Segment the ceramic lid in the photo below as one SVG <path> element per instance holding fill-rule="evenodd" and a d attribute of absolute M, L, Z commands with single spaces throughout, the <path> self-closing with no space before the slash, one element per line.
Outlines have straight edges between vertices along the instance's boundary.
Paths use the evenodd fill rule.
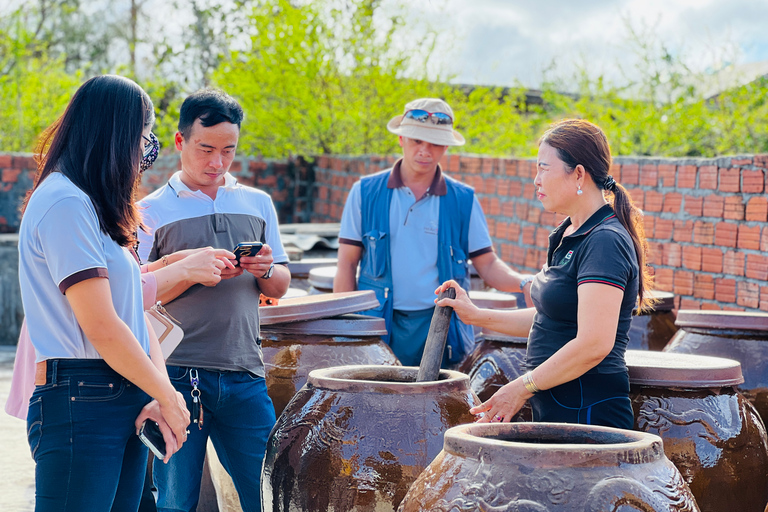
<path fill-rule="evenodd" d="M 527 337 L 519 337 L 513 336 L 488 329 L 483 328 L 479 336 L 490 341 L 497 341 L 518 344 L 527 345 Z"/>
<path fill-rule="evenodd" d="M 675 305 L 674 302 L 675 296 L 673 293 L 669 292 L 654 290 L 648 291 L 648 295 L 654 298 L 658 299 L 658 302 L 654 306 L 654 311 L 672 311 Z"/>
<path fill-rule="evenodd" d="M 707 388 L 739 385 L 744 382 L 740 362 L 730 359 L 717 357 L 665 352 L 638 350 L 626 350 L 625 360 L 629 371 L 630 384 L 669 387 L 698 388 Z"/>
<path fill-rule="evenodd" d="M 383 336 L 387 334 L 385 322 L 383 318 L 354 314 L 347 314 L 334 317 L 314 320 L 272 324 L 264 327 L 263 332 L 272 332 L 296 334 L 308 334 L 342 336 Z"/>
<path fill-rule="evenodd" d="M 288 263 L 288 267 L 291 272 L 292 277 L 306 278 L 311 270 L 315 268 L 326 267 L 330 267 L 335 268 L 338 262 L 338 258 L 305 258 L 298 261 L 291 261 Z"/>
<path fill-rule="evenodd" d="M 517 298 L 511 294 L 495 291 L 469 290 L 469 296 L 472 302 L 479 308 L 494 309 L 513 309 L 517 307 Z"/>
<path fill-rule="evenodd" d="M 308 295 L 308 291 L 297 288 L 288 288 L 288 289 L 284 296 L 280 300 L 290 299 L 291 298 L 302 297 Z"/>
<path fill-rule="evenodd" d="M 696 327 L 714 329 L 724 329 L 747 330 L 763 331 L 768 329 L 768 314 L 764 313 L 748 312 L 718 311 L 702 310 L 678 310 L 677 317 L 675 323 L 679 328 Z"/>
<path fill-rule="evenodd" d="M 370 290 L 312 295 L 280 300 L 278 305 L 261 308 L 259 312 L 261 325 L 265 326 L 280 323 L 302 321 L 331 317 L 376 308 L 379 304 L 374 292 Z"/>
<path fill-rule="evenodd" d="M 308 281 L 314 288 L 321 289 L 333 290 L 333 282 L 338 269 L 335 265 L 331 267 L 324 267 L 312 268 L 309 272 Z"/>

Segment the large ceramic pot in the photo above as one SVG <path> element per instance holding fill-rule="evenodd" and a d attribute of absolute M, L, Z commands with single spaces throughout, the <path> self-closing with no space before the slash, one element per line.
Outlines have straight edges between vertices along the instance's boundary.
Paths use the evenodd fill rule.
<path fill-rule="evenodd" d="M 444 432 L 450 427 L 474 421 L 469 409 L 479 403 L 470 388 L 467 375 L 442 369 L 438 381 L 415 383 L 418 367 L 349 366 L 312 371 L 305 386 L 287 406 L 270 435 L 262 477 L 263 509 L 277 511 L 394 511 L 417 476 L 441 450 Z"/>
<path fill-rule="evenodd" d="M 635 416 L 635 428 L 660 436 L 663 440 L 666 455 L 674 463 L 685 479 L 703 512 L 732 512 L 735 506 L 741 512 L 762 512 L 768 500 L 768 443 L 765 428 L 752 404 L 735 387 L 743 382 L 740 363 L 730 359 L 682 354 L 630 350 L 625 353 L 630 377 L 632 403 Z"/>
<path fill-rule="evenodd" d="M 734 359 L 740 362 L 744 379 L 744 383 L 739 386 L 739 390 L 753 403 L 764 422 L 768 419 L 768 314 L 762 313 L 686 310 L 679 310 L 677 317 L 676 324 L 680 329 L 664 350 L 670 352 L 717 356 Z"/>
<path fill-rule="evenodd" d="M 385 322 L 381 318 L 351 314 L 331 318 L 289 323 L 274 324 L 261 328 L 262 346 L 268 391 L 274 405 L 276 416 L 280 415 L 287 404 L 305 383 L 311 370 L 346 365 L 400 365 L 393 351 L 381 340 L 386 334 Z"/>
<path fill-rule="evenodd" d="M 632 349 L 661 351 L 673 337 L 678 330 L 675 324 L 674 303 L 674 293 L 658 291 L 651 291 L 650 294 L 658 300 L 653 310 L 640 312 L 636 311 L 632 318 L 630 326 L 628 348 Z"/>
<path fill-rule="evenodd" d="M 473 352 L 460 365 L 459 370 L 469 376 L 471 387 L 481 401 L 486 401 L 503 386 L 525 373 L 525 362 L 527 347 L 527 338 L 515 337 L 486 329 L 482 332 Z M 514 421 L 531 421 L 530 407 L 526 405 Z"/>
<path fill-rule="evenodd" d="M 291 287 L 305 290 L 309 290 L 311 286 L 309 282 L 309 278 L 310 272 L 314 269 L 331 267 L 335 268 L 338 262 L 338 258 L 304 258 L 297 261 L 290 261 L 287 266 L 291 272 Z M 332 283 L 330 288 L 332 289 Z"/>
<path fill-rule="evenodd" d="M 664 454 L 661 438 L 651 434 L 604 427 L 547 423 L 496 423 L 457 426 L 446 432 L 444 449 L 414 483 L 402 503 L 400 510 L 404 512 L 439 511 L 445 512 L 488 511 L 533 512 L 579 511 L 598 512 L 661 511 L 689 512 L 698 511 L 694 498 L 680 474 Z"/>

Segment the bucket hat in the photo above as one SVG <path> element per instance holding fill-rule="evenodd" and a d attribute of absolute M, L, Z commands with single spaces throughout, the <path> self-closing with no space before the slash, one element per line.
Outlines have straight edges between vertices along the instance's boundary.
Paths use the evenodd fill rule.
<path fill-rule="evenodd" d="M 391 119 L 387 125 L 387 129 L 392 133 L 409 138 L 421 140 L 437 145 L 448 146 L 460 146 L 465 144 L 465 139 L 461 134 L 453 129 L 454 116 L 451 108 L 445 101 L 435 98 L 422 98 L 410 102 L 405 106 L 404 113 Z M 433 114 L 443 114 L 437 116 Z"/>

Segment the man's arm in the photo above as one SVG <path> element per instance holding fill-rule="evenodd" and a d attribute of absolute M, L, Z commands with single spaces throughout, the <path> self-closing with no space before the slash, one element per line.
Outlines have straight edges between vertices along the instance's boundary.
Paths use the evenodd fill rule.
<path fill-rule="evenodd" d="M 239 267 L 253 275 L 257 280 L 261 293 L 269 297 L 278 298 L 282 297 L 286 292 L 290 284 L 291 278 L 290 270 L 284 264 L 275 264 L 273 256 L 272 249 L 268 244 L 264 244 L 260 252 L 255 256 L 245 256 L 241 257 Z M 272 275 L 268 278 L 263 278 L 273 264 L 274 268 Z"/>
<path fill-rule="evenodd" d="M 526 276 L 515 271 L 497 257 L 493 250 L 478 256 L 471 258 L 474 266 L 485 283 L 495 289 L 508 292 L 520 292 L 520 284 Z M 526 302 L 530 308 L 532 304 L 530 294 L 531 283 L 529 281 L 525 286 L 523 290 Z"/>
<path fill-rule="evenodd" d="M 362 253 L 362 247 L 355 245 L 344 243 L 339 243 L 338 256 L 337 272 L 334 279 L 333 292 L 339 292 L 352 291 L 357 290 L 357 285 L 356 276 L 358 265 L 360 261 Z"/>

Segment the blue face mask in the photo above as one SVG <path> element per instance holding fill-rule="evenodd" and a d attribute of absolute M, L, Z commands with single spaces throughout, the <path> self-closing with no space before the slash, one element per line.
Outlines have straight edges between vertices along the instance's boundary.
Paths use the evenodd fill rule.
<path fill-rule="evenodd" d="M 159 153 L 160 144 L 156 136 L 150 132 L 149 137 L 142 136 L 147 142 L 140 165 L 140 172 L 142 173 L 151 167 L 157 158 Z"/>

